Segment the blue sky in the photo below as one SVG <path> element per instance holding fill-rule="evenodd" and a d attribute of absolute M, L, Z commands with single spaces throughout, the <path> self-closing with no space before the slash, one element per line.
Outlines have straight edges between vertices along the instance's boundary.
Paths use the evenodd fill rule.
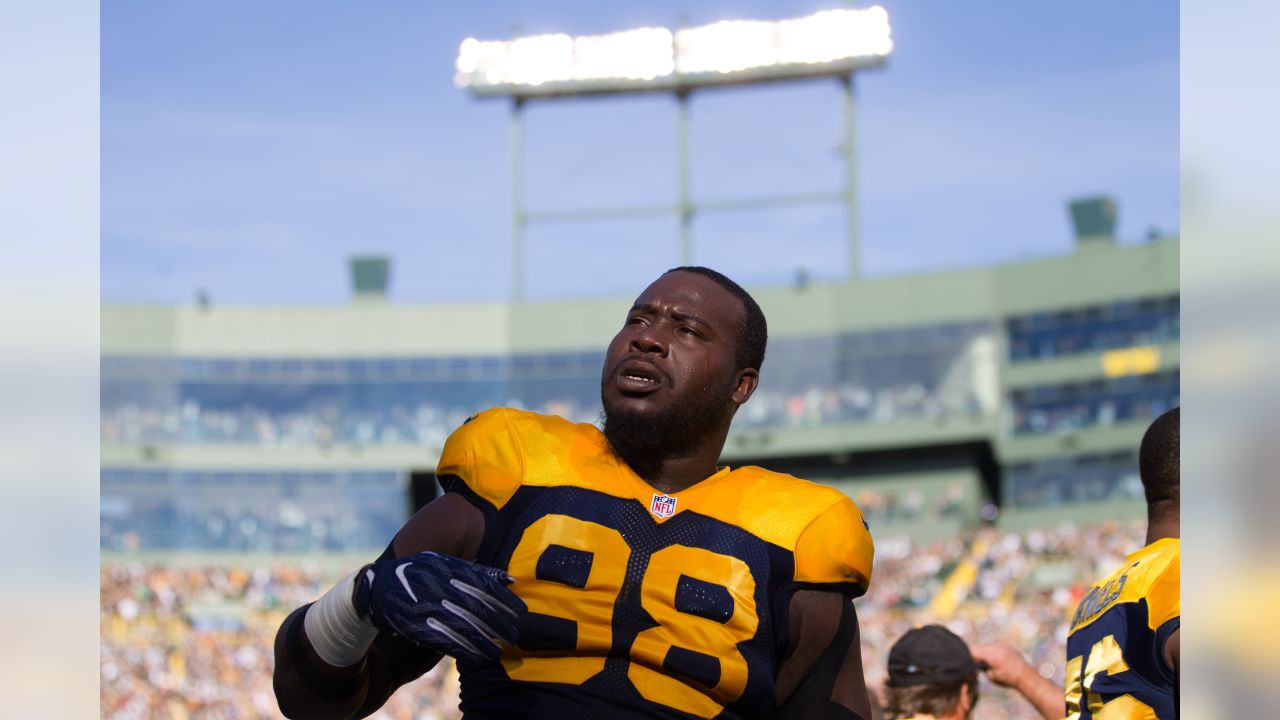
<path fill-rule="evenodd" d="M 343 303 L 350 297 L 345 261 L 352 254 L 384 253 L 393 257 L 392 299 L 405 302 L 499 299 L 508 294 L 509 190 L 506 102 L 476 100 L 452 85 L 453 60 L 463 37 L 507 38 L 518 25 L 525 32 L 601 33 L 638 26 L 800 16 L 838 3 L 738 1 L 620 3 L 567 2 L 456 4 L 410 0 L 375 3 L 133 0 L 102 6 L 102 296 L 107 301 L 180 303 L 204 287 L 217 303 Z M 1160 0 L 1048 2 L 887 1 L 896 47 L 886 67 L 858 75 L 862 266 L 867 277 L 923 272 L 1064 253 L 1072 247 L 1066 200 L 1100 191 L 1118 198 L 1122 240 L 1138 241 L 1150 227 L 1178 229 L 1178 5 Z M 698 199 L 839 188 L 840 96 L 833 81 L 700 93 L 692 99 L 693 190 Z M 533 104 L 526 115 L 527 199 L 530 209 L 670 202 L 675 193 L 675 102 L 664 96 Z M 526 289 L 533 298 L 633 293 L 679 259 L 674 218 L 533 227 L 528 234 Z M 841 279 L 848 264 L 842 209 L 818 207 L 700 217 L 694 231 L 694 259 L 754 286 L 786 282 L 801 266 L 817 279 Z"/>

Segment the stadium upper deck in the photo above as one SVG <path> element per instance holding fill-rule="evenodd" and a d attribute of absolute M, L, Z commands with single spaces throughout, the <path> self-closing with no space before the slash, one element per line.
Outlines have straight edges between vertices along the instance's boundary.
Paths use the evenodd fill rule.
<path fill-rule="evenodd" d="M 598 381 L 603 350 L 631 302 L 631 296 L 575 301 L 412 306 L 369 301 L 331 307 L 149 307 L 104 305 L 102 323 L 103 546 L 200 546 L 261 549 L 365 546 L 390 535 L 403 517 L 409 473 L 430 470 L 446 435 L 468 415 L 491 405 L 512 405 L 591 422 L 598 414 Z M 985 490 L 1015 509 L 1140 498 L 1134 452 L 1146 421 L 1178 402 L 1178 241 L 1167 236 L 1136 246 L 1088 239 L 1064 257 L 936 274 L 753 291 L 770 320 L 771 340 L 760 389 L 735 422 L 725 460 L 788 463 L 800 458 L 829 458 L 816 475 L 839 484 L 856 475 L 861 482 L 844 488 L 872 506 L 950 507 L 959 483 L 972 517 L 982 485 L 975 473 L 932 472 L 930 448 L 988 447 L 1001 483 Z M 884 470 L 841 471 L 841 462 L 897 451 Z"/>

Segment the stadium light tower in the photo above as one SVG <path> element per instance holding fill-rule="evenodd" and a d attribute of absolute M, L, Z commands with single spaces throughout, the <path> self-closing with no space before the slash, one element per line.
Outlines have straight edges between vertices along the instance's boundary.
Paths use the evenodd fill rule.
<path fill-rule="evenodd" d="M 833 9 L 798 18 L 775 21 L 731 20 L 678 29 L 648 27 L 601 35 L 572 37 L 565 34 L 547 34 L 487 41 L 468 38 L 461 43 L 456 63 L 455 83 L 478 97 L 511 98 L 510 151 L 512 185 L 511 266 L 512 299 L 523 297 L 524 229 L 532 222 L 561 222 L 674 214 L 679 217 L 681 264 L 691 261 L 691 226 L 695 213 L 788 205 L 839 202 L 846 205 L 851 279 L 859 276 L 859 246 L 857 234 L 854 71 L 881 65 L 893 48 L 887 12 L 879 5 L 863 9 Z M 696 204 L 689 194 L 688 98 L 693 91 L 710 87 L 822 78 L 837 78 L 842 85 L 846 160 L 846 187 L 835 193 L 781 194 Z M 677 197 L 675 205 L 618 207 L 532 213 L 524 208 L 523 167 L 523 108 L 529 101 L 650 92 L 671 93 L 677 99 Z"/>

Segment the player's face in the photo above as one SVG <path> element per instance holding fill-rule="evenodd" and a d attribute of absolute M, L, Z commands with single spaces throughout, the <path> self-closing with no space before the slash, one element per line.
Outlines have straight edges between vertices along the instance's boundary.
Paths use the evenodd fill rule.
<path fill-rule="evenodd" d="M 737 332 L 744 310 L 740 301 L 709 278 L 691 272 L 668 272 L 648 287 L 639 297 L 627 315 L 624 326 L 609 345 L 602 378 L 602 399 L 607 419 L 621 416 L 669 425 L 707 425 L 711 427 L 685 427 L 681 430 L 701 434 L 720 424 L 751 392 L 740 393 L 740 369 L 735 366 Z"/>

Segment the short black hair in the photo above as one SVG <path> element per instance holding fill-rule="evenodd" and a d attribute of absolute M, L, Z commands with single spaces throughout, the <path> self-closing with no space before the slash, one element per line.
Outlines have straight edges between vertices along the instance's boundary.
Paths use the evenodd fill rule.
<path fill-rule="evenodd" d="M 735 361 L 739 369 L 748 368 L 760 370 L 764 360 L 767 343 L 767 323 L 763 312 L 752 296 L 738 284 L 718 271 L 703 266 L 683 266 L 669 269 L 664 275 L 679 271 L 693 273 L 709 278 L 742 302 L 744 310 L 743 320 L 737 329 L 737 336 Z"/>
<path fill-rule="evenodd" d="M 1158 417 L 1147 430 L 1141 442 L 1139 457 L 1139 470 L 1145 493 L 1149 516 L 1153 518 L 1164 517 L 1171 511 L 1177 511 L 1180 503 L 1180 408 L 1175 407 Z"/>

